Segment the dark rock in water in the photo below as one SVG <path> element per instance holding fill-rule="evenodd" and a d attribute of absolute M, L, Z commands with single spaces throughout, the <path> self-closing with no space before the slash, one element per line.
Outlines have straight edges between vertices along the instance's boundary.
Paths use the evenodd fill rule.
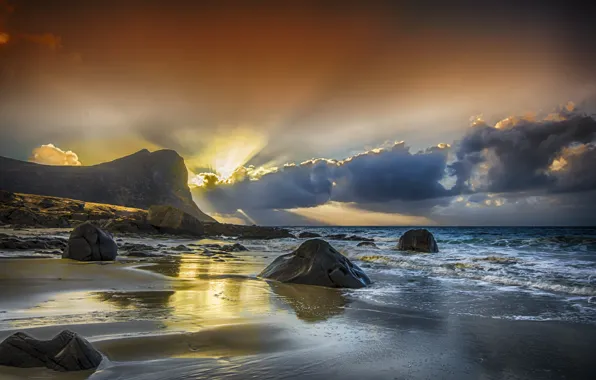
<path fill-rule="evenodd" d="M 280 238 L 293 238 L 294 236 L 286 229 L 275 227 L 252 226 L 238 225 L 219 223 L 204 223 L 205 235 L 210 236 L 237 236 L 246 239 L 266 239 L 264 240 Z"/>
<path fill-rule="evenodd" d="M 2 234 L 0 237 L 0 249 L 17 250 L 45 249 L 49 250 L 56 249 L 63 249 L 66 247 L 67 243 L 66 239 L 61 238 L 33 237 L 19 237 Z"/>
<path fill-rule="evenodd" d="M 62 257 L 82 261 L 106 261 L 115 260 L 118 248 L 116 243 L 110 235 L 88 222 L 85 222 L 77 227 L 72 231 L 66 248 L 63 253 Z"/>
<path fill-rule="evenodd" d="M 221 246 L 220 250 L 224 251 L 225 252 L 233 252 L 248 251 L 248 249 L 242 245 L 238 243 L 233 243 L 235 244 Z"/>
<path fill-rule="evenodd" d="M 425 229 L 413 229 L 407 231 L 400 237 L 398 245 L 398 250 L 405 251 L 414 251 L 419 252 L 434 253 L 439 252 L 438 246 L 432 233 Z"/>
<path fill-rule="evenodd" d="M 124 242 L 120 247 L 121 250 L 128 251 L 141 251 L 146 250 L 150 251 L 155 249 L 153 246 L 145 244 L 139 243 Z M 122 239 L 116 239 L 117 241 Z"/>
<path fill-rule="evenodd" d="M 77 371 L 97 368 L 103 359 L 103 355 L 92 346 L 88 341 L 72 331 L 64 330 L 52 339 L 46 341 L 38 340 L 22 332 L 18 332 L 5 339 L 0 345 L 0 365 L 23 368 L 44 367 L 58 371 Z"/>
<path fill-rule="evenodd" d="M 364 241 L 357 244 L 357 247 L 367 247 L 371 248 L 378 249 L 378 247 L 374 242 Z"/>
<path fill-rule="evenodd" d="M 149 207 L 147 221 L 152 225 L 158 227 L 166 232 L 171 231 L 182 231 L 197 235 L 203 235 L 204 233 L 203 223 L 193 216 L 181 210 L 171 206 L 159 205 Z"/>
<path fill-rule="evenodd" d="M 293 283 L 338 288 L 362 288 L 372 283 L 363 271 L 335 249 L 327 242 L 321 239 L 313 239 L 305 242 L 293 252 L 276 258 L 271 264 L 260 273 L 260 277 L 279 281 L 285 283 Z"/>
<path fill-rule="evenodd" d="M 349 236 L 346 234 L 333 234 L 325 236 L 329 239 L 334 240 L 357 241 L 373 242 L 375 240 L 371 238 L 360 237 L 362 236 L 354 235 Z"/>
<path fill-rule="evenodd" d="M 301 232 L 298 236 L 298 238 L 314 238 L 321 237 L 321 235 L 317 233 L 305 231 L 306 232 Z"/>
<path fill-rule="evenodd" d="M 188 251 L 190 250 L 187 246 L 180 244 L 182 245 L 175 246 L 177 247 L 172 247 L 171 250 L 176 251 Z"/>
<path fill-rule="evenodd" d="M 132 250 L 134 251 L 130 251 L 126 252 L 125 256 L 134 257 L 150 257 L 157 256 L 156 254 L 152 254 L 148 252 L 144 251 L 138 251 Z"/>

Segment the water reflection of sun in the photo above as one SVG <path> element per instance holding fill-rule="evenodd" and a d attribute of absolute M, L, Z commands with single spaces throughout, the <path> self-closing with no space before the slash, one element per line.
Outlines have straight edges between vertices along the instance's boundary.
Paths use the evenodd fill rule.
<path fill-rule="evenodd" d="M 179 278 L 191 281 L 196 280 L 196 285 L 178 290 L 169 298 L 168 305 L 172 311 L 173 317 L 173 324 L 180 328 L 178 324 L 185 321 L 193 325 L 218 324 L 241 320 L 268 313 L 272 311 L 269 289 L 265 282 L 237 275 L 231 276 L 226 274 L 238 272 L 238 263 L 205 260 L 185 255 L 179 262 Z"/>

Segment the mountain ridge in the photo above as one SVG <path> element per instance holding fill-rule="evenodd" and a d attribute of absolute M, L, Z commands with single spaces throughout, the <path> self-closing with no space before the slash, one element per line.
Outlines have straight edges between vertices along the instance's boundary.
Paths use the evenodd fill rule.
<path fill-rule="evenodd" d="M 173 150 L 160 150 L 152 152 L 143 149 L 130 155 L 124 156 L 111 161 L 89 166 L 55 166 L 23 161 L 0 156 L 0 189 L 15 192 L 70 198 L 84 201 L 109 204 L 146 209 L 153 205 L 172 205 L 196 217 L 201 221 L 216 223 L 215 219 L 202 212 L 194 202 L 188 186 L 188 172 L 182 157 Z"/>

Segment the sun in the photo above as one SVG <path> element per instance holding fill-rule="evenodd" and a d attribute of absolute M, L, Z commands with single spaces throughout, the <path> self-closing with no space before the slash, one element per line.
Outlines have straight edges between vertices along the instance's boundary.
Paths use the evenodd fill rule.
<path fill-rule="evenodd" d="M 185 159 L 190 167 L 197 167 L 208 168 L 212 173 L 216 174 L 220 181 L 225 181 L 231 178 L 236 170 L 246 164 L 265 147 L 267 140 L 265 135 L 257 133 L 252 129 L 243 127 L 239 127 L 225 134 L 217 134 L 207 143 L 196 156 Z M 202 179 L 197 178 L 199 173 L 192 173 L 189 177 L 189 184 L 193 184 L 202 183 Z"/>

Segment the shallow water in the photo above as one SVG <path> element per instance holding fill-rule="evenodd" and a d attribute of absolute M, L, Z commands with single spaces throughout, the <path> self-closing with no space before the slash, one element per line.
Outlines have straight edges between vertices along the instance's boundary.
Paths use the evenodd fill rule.
<path fill-rule="evenodd" d="M 298 233 L 305 229 L 323 235 L 341 233 L 373 238 L 380 249 L 358 248 L 355 242 L 331 241 L 339 250 L 359 263 L 376 282 L 372 287 L 354 293 L 354 297 L 385 305 L 411 306 L 428 310 L 447 309 L 450 313 L 478 315 L 495 318 L 574 321 L 596 325 L 596 228 L 564 228 L 484 227 L 460 228 L 446 227 L 430 228 L 437 240 L 440 250 L 439 254 L 411 254 L 395 250 L 397 239 L 407 228 L 395 228 L 322 228 L 294 229 Z"/>

